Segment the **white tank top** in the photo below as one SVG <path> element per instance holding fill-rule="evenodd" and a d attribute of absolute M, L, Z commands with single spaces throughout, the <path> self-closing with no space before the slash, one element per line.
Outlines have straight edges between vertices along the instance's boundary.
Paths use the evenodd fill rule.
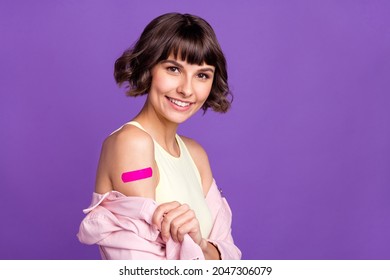
<path fill-rule="evenodd" d="M 175 157 L 170 154 L 164 149 L 153 139 L 155 151 L 155 158 L 159 171 L 159 182 L 156 189 L 156 202 L 161 203 L 175 201 L 188 204 L 190 208 L 194 211 L 200 224 L 201 233 L 203 238 L 208 238 L 213 225 L 211 213 L 206 203 L 203 191 L 200 174 L 189 152 L 181 138 L 176 133 L 176 138 L 180 151 L 180 157 Z M 128 123 L 135 126 L 147 132 L 138 122 L 132 121 Z"/>

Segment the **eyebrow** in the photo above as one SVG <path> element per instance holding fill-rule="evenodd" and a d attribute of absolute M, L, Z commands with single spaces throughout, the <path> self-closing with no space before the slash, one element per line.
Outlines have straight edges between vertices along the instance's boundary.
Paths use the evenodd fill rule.
<path fill-rule="evenodd" d="M 180 68 L 184 68 L 182 64 L 181 64 L 175 60 L 168 60 L 170 59 L 161 61 L 162 65 L 164 63 L 170 63 Z M 200 69 L 197 71 L 202 72 L 206 72 L 208 71 L 214 73 L 214 69 L 210 67 L 205 67 Z"/>

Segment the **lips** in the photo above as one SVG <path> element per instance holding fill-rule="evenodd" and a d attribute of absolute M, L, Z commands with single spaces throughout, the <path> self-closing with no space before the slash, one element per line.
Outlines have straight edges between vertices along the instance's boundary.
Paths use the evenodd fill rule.
<path fill-rule="evenodd" d="M 190 107 L 189 106 L 193 103 L 189 102 L 186 102 L 179 100 L 169 97 L 167 97 L 170 102 L 182 108 Z"/>

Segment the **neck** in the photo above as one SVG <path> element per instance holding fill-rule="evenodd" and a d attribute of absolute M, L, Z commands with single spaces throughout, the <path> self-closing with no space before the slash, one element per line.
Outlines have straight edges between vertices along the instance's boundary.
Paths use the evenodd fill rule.
<path fill-rule="evenodd" d="M 133 119 L 140 123 L 144 128 L 152 137 L 155 141 L 167 151 L 173 155 L 177 155 L 179 152 L 178 146 L 176 140 L 176 136 L 178 125 L 177 123 L 173 123 L 164 118 L 156 113 L 146 102 L 143 108 L 139 114 Z"/>

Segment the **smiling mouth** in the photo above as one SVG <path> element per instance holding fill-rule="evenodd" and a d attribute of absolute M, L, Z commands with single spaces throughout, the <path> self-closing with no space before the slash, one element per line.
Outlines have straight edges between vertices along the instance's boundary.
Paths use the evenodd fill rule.
<path fill-rule="evenodd" d="M 186 102 L 174 99 L 170 97 L 167 97 L 170 102 L 180 107 L 185 108 L 191 105 L 193 103 L 187 102 Z"/>

